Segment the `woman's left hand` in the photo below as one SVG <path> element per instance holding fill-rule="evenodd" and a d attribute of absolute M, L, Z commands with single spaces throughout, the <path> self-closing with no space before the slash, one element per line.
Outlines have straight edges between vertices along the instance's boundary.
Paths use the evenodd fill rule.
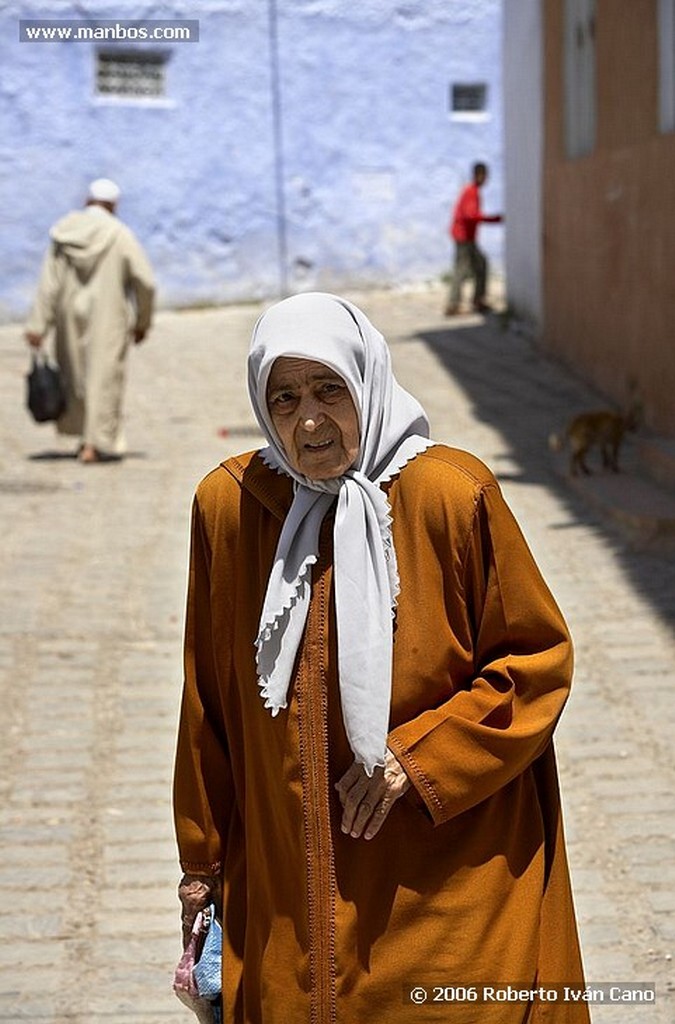
<path fill-rule="evenodd" d="M 354 763 L 336 785 L 343 809 L 342 831 L 357 839 L 363 834 L 365 839 L 370 839 L 377 834 L 393 805 L 410 787 L 410 780 L 396 757 L 387 748 L 384 768 L 375 767 L 372 777 L 368 777 L 362 765 Z"/>
<path fill-rule="evenodd" d="M 183 948 L 187 947 L 197 913 L 213 901 L 219 899 L 220 893 L 220 882 L 218 878 L 210 876 L 200 876 L 184 874 L 179 884 L 178 894 L 182 909 L 181 919 L 183 938 Z"/>

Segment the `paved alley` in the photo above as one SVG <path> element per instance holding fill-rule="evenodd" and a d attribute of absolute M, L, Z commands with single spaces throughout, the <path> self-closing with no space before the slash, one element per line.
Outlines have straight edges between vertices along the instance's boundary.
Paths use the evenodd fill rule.
<path fill-rule="evenodd" d="M 131 354 L 126 408 L 129 457 L 121 464 L 82 466 L 72 456 L 73 446 L 31 421 L 23 406 L 28 357 L 18 325 L 0 328 L 0 567 L 2 578 L 0 637 L 0 1021 L 9 1024 L 186 1024 L 195 1019 L 173 996 L 170 977 L 179 953 L 178 869 L 170 813 L 171 770 L 181 679 L 181 643 L 191 495 L 199 479 L 225 456 L 260 445 L 245 388 L 245 354 L 259 305 L 243 305 L 224 309 L 160 313 L 148 341 Z M 599 403 L 579 382 L 535 353 L 524 338 L 475 317 L 444 321 L 439 290 L 351 295 L 389 339 L 397 376 L 427 407 L 434 438 L 475 452 L 493 468 L 572 630 L 577 652 L 576 685 L 556 735 L 570 856 L 588 983 L 657 983 L 656 1005 L 595 1005 L 593 1024 L 671 1024 L 675 1019 L 675 636 L 675 556 L 631 549 L 554 473 L 546 440 L 571 414 Z"/>

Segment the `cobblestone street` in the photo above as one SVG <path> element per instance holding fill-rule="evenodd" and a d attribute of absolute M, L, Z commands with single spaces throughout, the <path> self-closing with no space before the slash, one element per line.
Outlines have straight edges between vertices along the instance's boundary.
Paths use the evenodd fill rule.
<path fill-rule="evenodd" d="M 179 953 L 178 872 L 170 811 L 171 772 L 181 678 L 181 643 L 191 496 L 197 481 L 225 456 L 260 445 L 245 389 L 245 352 L 260 306 L 160 314 L 147 342 L 131 354 L 126 405 L 129 457 L 120 464 L 82 466 L 72 456 L 73 446 L 33 423 L 22 405 L 28 360 L 19 325 L 0 328 L 0 505 L 2 512 L 0 651 L 2 707 L 0 726 L 0 1022 L 46 1024 L 186 1024 L 195 1019 L 171 993 L 171 974 Z M 525 339 L 477 318 L 442 319 L 439 290 L 352 296 L 390 341 L 397 377 L 423 402 L 432 421 L 432 437 L 475 452 L 493 468 L 576 638 L 576 684 L 556 736 L 570 857 L 588 982 L 657 983 L 656 1005 L 595 1005 L 593 1024 L 673 1024 L 675 1012 L 672 954 L 675 950 L 675 557 L 629 549 L 554 471 L 546 440 L 572 413 L 599 404 L 583 385 L 533 351 Z"/>

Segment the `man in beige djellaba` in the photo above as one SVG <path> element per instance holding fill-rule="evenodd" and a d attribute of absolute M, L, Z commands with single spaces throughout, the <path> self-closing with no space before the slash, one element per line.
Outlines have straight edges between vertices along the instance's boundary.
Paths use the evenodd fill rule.
<path fill-rule="evenodd" d="M 36 297 L 26 325 L 25 338 L 37 350 L 53 327 L 55 334 L 55 356 L 63 375 L 67 402 L 66 409 L 55 425 L 60 434 L 80 437 L 78 456 L 82 463 L 94 463 L 123 457 L 126 447 L 122 430 L 122 406 L 129 344 L 143 341 L 151 323 L 155 290 L 152 271 L 145 253 L 131 230 L 114 215 L 121 191 L 113 181 L 101 177 L 90 184 L 85 209 L 70 212 L 54 224 L 50 231 L 51 242 L 44 260 Z"/>

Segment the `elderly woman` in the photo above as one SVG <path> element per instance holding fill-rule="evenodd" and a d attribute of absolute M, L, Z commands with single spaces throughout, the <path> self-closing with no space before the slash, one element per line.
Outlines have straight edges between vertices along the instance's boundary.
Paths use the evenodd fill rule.
<path fill-rule="evenodd" d="M 185 654 L 185 680 L 175 774 L 175 804 L 185 930 L 214 889 L 223 903 L 223 1021 L 251 1024 L 396 1024 L 424 1020 L 490 1024 L 587 1024 L 585 1004 L 503 1000 L 474 1003 L 471 986 L 534 988 L 583 982 L 565 851 L 551 735 L 569 692 L 572 658 L 568 631 L 492 475 L 476 457 L 430 441 L 422 406 L 394 380 L 386 343 L 359 309 L 334 295 L 297 295 L 270 308 L 255 325 L 249 359 L 249 394 L 268 447 L 226 461 L 200 483 L 194 504 Z M 428 1000 L 423 1009 L 414 1003 L 421 985 Z"/>

